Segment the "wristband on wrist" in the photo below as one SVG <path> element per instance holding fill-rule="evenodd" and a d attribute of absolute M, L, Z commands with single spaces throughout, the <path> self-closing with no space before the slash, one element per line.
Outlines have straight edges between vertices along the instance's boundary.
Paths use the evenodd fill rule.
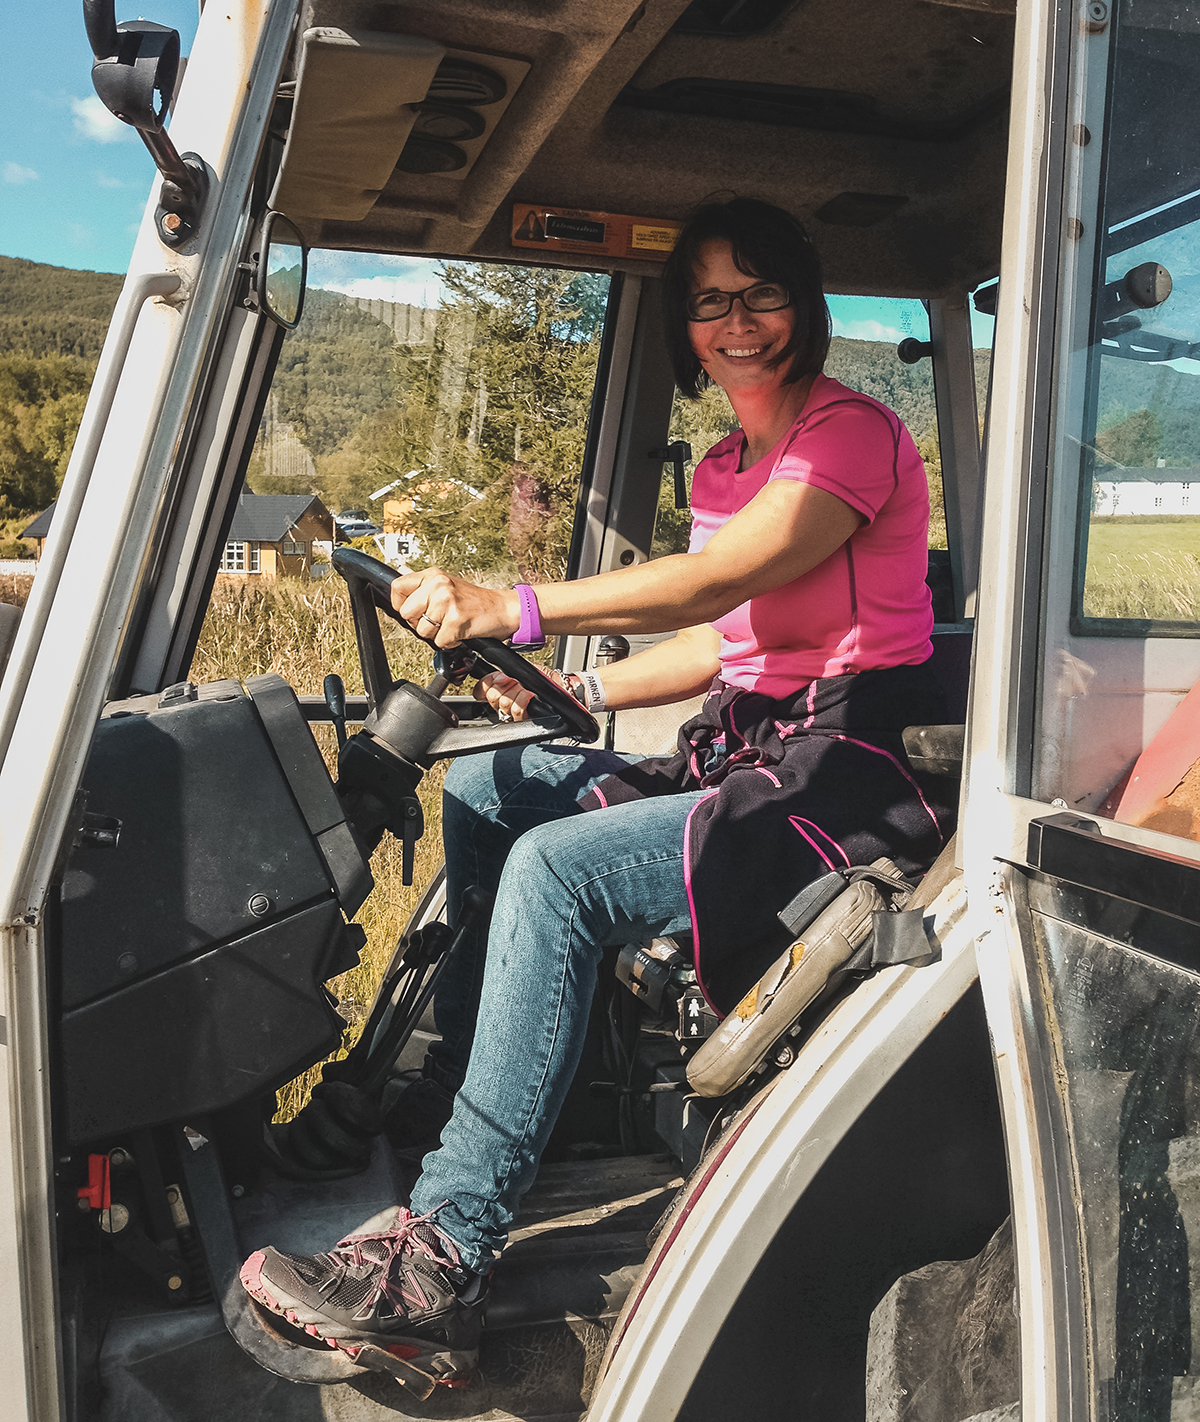
<path fill-rule="evenodd" d="M 606 699 L 602 681 L 595 671 L 585 671 L 578 674 L 585 693 L 584 707 L 591 713 L 606 710 Z"/>
<path fill-rule="evenodd" d="M 518 596 L 521 612 L 519 625 L 511 640 L 511 646 L 534 650 L 544 647 L 546 640 L 541 627 L 539 606 L 533 588 L 526 584 L 520 583 L 513 586 Z"/>

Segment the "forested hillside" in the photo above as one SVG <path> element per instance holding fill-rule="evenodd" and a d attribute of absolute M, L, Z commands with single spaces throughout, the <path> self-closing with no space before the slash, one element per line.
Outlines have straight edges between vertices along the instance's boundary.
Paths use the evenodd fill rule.
<path fill-rule="evenodd" d="M 394 483 L 391 496 L 412 499 L 412 521 L 427 552 L 450 564 L 482 568 L 513 559 L 528 575 L 555 575 L 565 554 L 585 440 L 608 278 L 551 270 L 452 263 L 445 268 L 443 305 L 435 312 L 362 302 L 320 289 L 308 292 L 303 323 L 286 337 L 249 478 L 259 492 L 299 492 L 309 487 L 335 509 L 368 506 L 370 493 Z M 4 537 L 57 493 L 107 324 L 123 278 L 0 257 L 0 553 L 17 551 Z M 908 425 L 928 464 L 935 503 L 941 502 L 936 422 L 929 362 L 904 366 L 891 345 L 834 339 L 826 372 L 895 408 Z M 697 405 L 677 400 L 670 437 L 690 440 L 698 456 L 733 425 L 723 393 L 712 390 Z M 687 515 L 673 510 L 670 481 L 665 480 L 656 546 L 663 552 L 686 539 Z M 981 409 L 986 391 L 987 356 L 976 354 Z M 287 445 L 300 458 L 271 457 Z"/>
<path fill-rule="evenodd" d="M 120 275 L 68 269 L 0 256 L 0 353 L 21 352 L 32 356 L 61 355 L 74 356 L 94 363 L 98 359 L 113 309 L 125 278 Z"/>

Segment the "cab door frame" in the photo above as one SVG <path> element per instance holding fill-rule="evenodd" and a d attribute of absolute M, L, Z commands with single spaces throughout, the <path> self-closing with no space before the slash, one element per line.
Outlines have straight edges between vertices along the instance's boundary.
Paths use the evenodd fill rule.
<path fill-rule="evenodd" d="M 5 805 L 5 832 L 0 842 L 0 1298 L 0 1347 L 7 1363 L 0 1377 L 0 1412 L 8 1419 L 47 1422 L 62 1415 L 64 1396 L 57 1307 L 54 1164 L 50 1127 L 46 915 L 51 883 L 64 840 L 70 839 L 77 786 L 146 563 L 160 509 L 173 477 L 189 409 L 233 294 L 246 229 L 250 191 L 299 7 L 298 0 L 254 0 L 238 6 L 205 8 L 171 127 L 176 145 L 202 154 L 210 169 L 210 196 L 200 233 L 180 251 L 168 251 L 155 234 L 156 179 L 60 497 L 60 508 L 0 691 L 0 801 Z"/>

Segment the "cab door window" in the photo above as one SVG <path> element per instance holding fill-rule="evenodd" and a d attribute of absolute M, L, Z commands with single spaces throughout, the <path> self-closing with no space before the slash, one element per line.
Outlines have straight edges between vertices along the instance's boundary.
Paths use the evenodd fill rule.
<path fill-rule="evenodd" d="M 1183 697 L 1200 681 L 1200 434 L 1200 118 L 1183 96 L 1193 93 L 1200 75 L 1200 31 L 1187 10 L 1147 0 L 1127 0 L 1080 33 L 1073 60 L 1075 97 L 1063 228 L 1058 370 L 1043 576 L 1040 717 L 1030 771 L 1033 797 L 1197 838 L 1198 819 L 1172 800 L 1174 782 L 1132 810 L 1126 794 L 1137 760 L 1159 737 Z M 1180 744 L 1181 776 L 1200 755 L 1200 745 Z"/>

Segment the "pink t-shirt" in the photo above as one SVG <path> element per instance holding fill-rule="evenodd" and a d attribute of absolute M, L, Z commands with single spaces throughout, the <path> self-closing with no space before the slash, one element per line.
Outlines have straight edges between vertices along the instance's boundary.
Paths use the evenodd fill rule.
<path fill-rule="evenodd" d="M 745 436 L 737 429 L 711 449 L 695 470 L 692 492 L 693 523 L 689 552 L 696 552 L 772 479 L 798 479 L 830 492 L 857 511 L 864 521 L 849 540 L 826 560 L 792 582 L 742 604 L 713 624 L 721 634 L 722 680 L 776 698 L 793 694 L 814 679 L 925 661 L 931 654 L 932 607 L 926 582 L 929 503 L 924 464 L 905 426 L 888 407 L 819 374 L 803 412 L 781 442 L 767 455 L 742 472 L 737 471 Z"/>

